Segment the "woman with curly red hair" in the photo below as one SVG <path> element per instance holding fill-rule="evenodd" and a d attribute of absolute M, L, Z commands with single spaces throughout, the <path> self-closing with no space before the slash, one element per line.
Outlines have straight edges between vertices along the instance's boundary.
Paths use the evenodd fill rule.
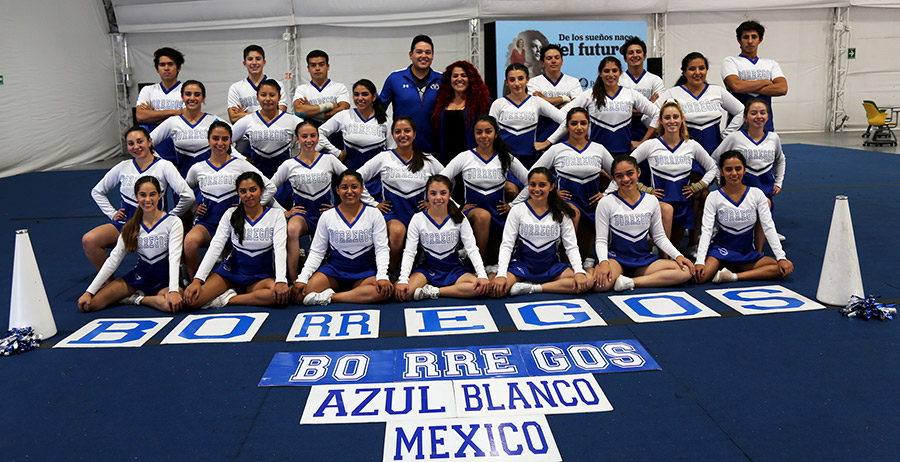
<path fill-rule="evenodd" d="M 489 112 L 491 101 L 488 89 L 475 66 L 467 61 L 456 61 L 448 66 L 442 75 L 435 108 L 431 118 L 434 127 L 436 152 L 434 154 L 444 166 L 458 154 L 476 146 L 473 128 L 478 117 Z"/>

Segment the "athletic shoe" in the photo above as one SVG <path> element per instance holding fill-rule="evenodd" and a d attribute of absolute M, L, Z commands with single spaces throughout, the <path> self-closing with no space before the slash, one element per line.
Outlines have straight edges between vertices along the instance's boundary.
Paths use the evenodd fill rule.
<path fill-rule="evenodd" d="M 778 239 L 781 241 L 786 241 L 786 237 L 783 235 L 779 233 L 777 233 Z"/>
<path fill-rule="evenodd" d="M 182 288 L 186 288 L 192 281 L 188 276 L 186 265 L 181 264 L 179 268 L 179 283 Z"/>
<path fill-rule="evenodd" d="M 312 292 L 306 295 L 303 300 L 303 304 L 307 306 L 316 305 L 327 305 L 331 303 L 331 296 L 335 293 L 333 289 L 329 288 L 321 292 Z"/>
<path fill-rule="evenodd" d="M 713 283 L 717 284 L 736 281 L 738 276 L 726 268 L 722 268 L 717 272 L 712 280 Z"/>
<path fill-rule="evenodd" d="M 467 257 L 467 252 L 465 248 L 460 248 L 457 253 L 459 258 L 461 261 L 465 261 Z"/>
<path fill-rule="evenodd" d="M 236 291 L 233 289 L 229 289 L 224 292 L 218 296 L 211 300 L 201 307 L 201 309 L 215 308 L 219 308 L 223 307 L 227 305 L 230 299 L 237 295 Z"/>
<path fill-rule="evenodd" d="M 509 296 L 528 295 L 534 293 L 535 285 L 531 283 L 527 282 L 515 282 L 511 287 L 509 291 Z"/>
<path fill-rule="evenodd" d="M 141 290 L 137 290 L 130 295 L 125 297 L 118 301 L 118 304 L 123 305 L 140 305 L 141 301 L 145 296 L 145 295 Z"/>
<path fill-rule="evenodd" d="M 596 266 L 596 260 L 593 258 L 589 257 L 584 260 L 583 264 L 583 268 L 585 269 L 592 268 Z"/>
<path fill-rule="evenodd" d="M 619 275 L 616 280 L 613 287 L 615 291 L 620 292 L 626 290 L 633 290 L 635 286 L 632 278 L 627 277 L 623 275 Z"/>
<path fill-rule="evenodd" d="M 691 245 L 686 248 L 684 252 L 684 256 L 688 258 L 690 260 L 695 260 L 696 258 L 696 254 L 698 250 L 698 245 Z"/>
<path fill-rule="evenodd" d="M 435 299 L 439 298 L 440 292 L 439 288 L 429 284 L 427 284 L 422 287 L 418 288 L 414 291 L 413 300 L 418 301 L 425 299 Z"/>
<path fill-rule="evenodd" d="M 485 265 L 485 269 L 486 273 L 491 274 L 489 273 L 494 273 L 496 274 L 498 272 L 499 266 L 495 264 L 496 265 Z"/>

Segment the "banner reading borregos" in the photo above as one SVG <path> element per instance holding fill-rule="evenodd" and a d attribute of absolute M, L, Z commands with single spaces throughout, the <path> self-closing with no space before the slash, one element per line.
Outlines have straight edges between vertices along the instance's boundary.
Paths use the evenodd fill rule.
<path fill-rule="evenodd" d="M 618 48 L 629 38 L 636 36 L 646 41 L 647 25 L 645 21 L 496 21 L 496 51 L 497 95 L 503 95 L 504 72 L 507 66 L 514 62 L 520 62 L 530 69 L 530 78 L 541 74 L 540 48 L 550 43 L 557 44 L 562 48 L 564 57 L 563 73 L 578 78 L 583 89 L 591 88 L 597 75 L 597 67 L 601 59 L 606 56 L 615 56 L 621 60 Z"/>

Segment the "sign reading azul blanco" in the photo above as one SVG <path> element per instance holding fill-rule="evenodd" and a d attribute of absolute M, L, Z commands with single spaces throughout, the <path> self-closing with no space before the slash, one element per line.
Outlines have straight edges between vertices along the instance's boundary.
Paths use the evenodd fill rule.
<path fill-rule="evenodd" d="M 580 373 L 600 373 L 651 370 L 659 370 L 658 364 L 636 340 L 611 340 L 568 343 L 519 345 L 508 345 L 345 352 L 276 353 L 258 386 L 304 386 L 343 383 L 373 383 L 481 378 L 544 376 Z"/>

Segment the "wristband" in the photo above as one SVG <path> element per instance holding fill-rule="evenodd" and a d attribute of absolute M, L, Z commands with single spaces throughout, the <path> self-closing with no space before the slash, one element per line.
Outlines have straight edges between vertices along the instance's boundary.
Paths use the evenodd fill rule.
<path fill-rule="evenodd" d="M 330 111 L 334 108 L 334 103 L 325 103 L 318 105 L 320 112 L 320 114 L 324 114 Z"/>

